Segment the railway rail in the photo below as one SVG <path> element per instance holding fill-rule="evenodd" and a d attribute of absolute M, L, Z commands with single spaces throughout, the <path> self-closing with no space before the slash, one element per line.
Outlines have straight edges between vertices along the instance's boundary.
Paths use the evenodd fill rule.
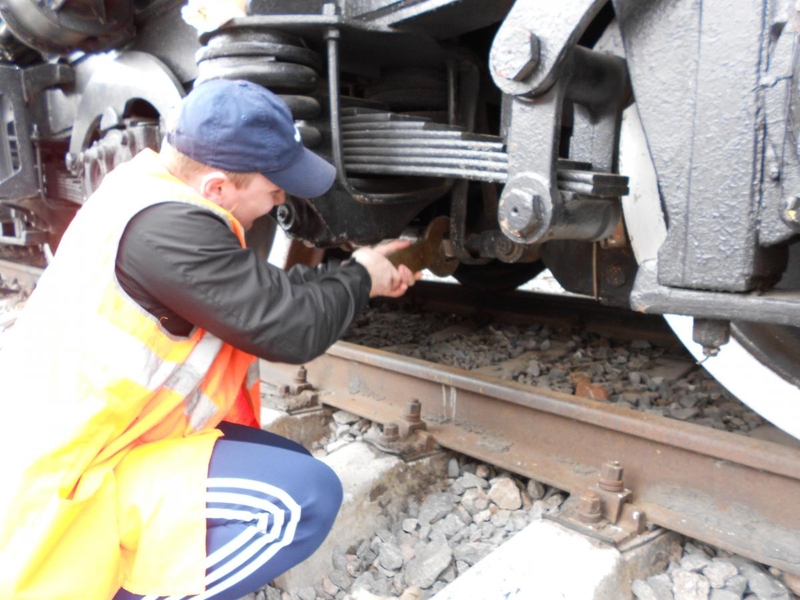
<path fill-rule="evenodd" d="M 313 399 L 383 424 L 383 432 L 372 441 L 381 448 L 411 457 L 422 455 L 440 445 L 567 491 L 572 495 L 556 520 L 593 536 L 621 546 L 633 544 L 655 526 L 673 530 L 793 574 L 800 574 L 800 516 L 795 507 L 800 494 L 800 449 L 565 394 L 342 342 L 305 367 L 305 381 L 298 383 L 296 366 L 262 363 L 262 377 L 289 397 Z M 633 323 L 630 313 L 603 307 L 591 317 L 579 309 L 581 299 L 561 297 L 547 301 L 512 295 L 488 300 L 483 310 L 510 318 L 564 319 L 607 331 L 615 322 L 622 325 L 617 335 L 664 337 L 660 323 L 643 316 Z M 414 293 L 420 302 L 454 308 L 442 300 L 449 292 L 421 283 Z M 470 311 L 479 310 L 462 288 L 451 288 Z"/>
<path fill-rule="evenodd" d="M 382 431 L 369 441 L 385 451 L 411 459 L 446 448 L 571 493 L 559 512 L 549 518 L 623 549 L 641 543 L 665 528 L 795 575 L 800 575 L 800 517 L 794 500 L 800 497 L 800 449 L 490 376 L 346 342 L 339 342 L 322 356 L 300 368 L 261 361 L 262 380 L 283 396 L 290 411 L 301 411 L 320 404 L 344 410 L 382 425 Z M 535 322 L 557 328 L 578 328 L 618 339 L 646 339 L 666 347 L 681 347 L 661 318 L 590 303 L 581 297 L 518 293 L 488 296 L 462 287 L 419 282 L 402 301 L 424 309 L 499 319 L 514 323 Z M 33 287 L 42 270 L 37 267 L 0 260 L 0 277 L 4 283 L 25 291 Z"/>

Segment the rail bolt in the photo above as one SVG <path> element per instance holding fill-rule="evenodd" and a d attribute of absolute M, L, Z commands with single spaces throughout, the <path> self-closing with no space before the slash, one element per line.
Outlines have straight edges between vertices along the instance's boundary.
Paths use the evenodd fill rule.
<path fill-rule="evenodd" d="M 407 422 L 414 423 L 421 422 L 421 402 L 417 399 L 413 399 L 408 403 L 405 418 Z"/>
<path fill-rule="evenodd" d="M 300 384 L 305 384 L 307 381 L 307 371 L 305 367 L 301 365 L 298 369 L 296 373 L 294 378 L 294 382 Z"/>
<path fill-rule="evenodd" d="M 578 514 L 579 521 L 580 520 L 587 523 L 595 523 L 601 520 L 602 516 L 600 496 L 593 492 L 587 492 L 589 493 L 582 494 L 579 499 Z"/>
<path fill-rule="evenodd" d="M 623 469 L 618 461 L 610 461 L 605 463 L 604 463 L 601 469 L 601 475 L 599 483 L 599 487 L 604 490 L 612 492 L 620 492 L 624 490 L 623 479 Z"/>
<path fill-rule="evenodd" d="M 386 441 L 396 441 L 399 437 L 399 426 L 395 423 L 388 423 L 383 426 L 382 434 Z"/>

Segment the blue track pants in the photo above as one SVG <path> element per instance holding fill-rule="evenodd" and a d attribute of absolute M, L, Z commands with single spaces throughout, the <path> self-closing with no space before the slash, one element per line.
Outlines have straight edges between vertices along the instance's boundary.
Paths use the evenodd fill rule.
<path fill-rule="evenodd" d="M 257 429 L 224 423 L 219 426 L 226 436 L 216 442 L 210 462 L 207 487 L 206 592 L 200 595 L 185 597 L 194 600 L 236 600 L 264 586 L 285 571 L 309 557 L 321 544 L 331 528 L 342 501 L 342 488 L 337 476 L 328 466 L 312 457 L 301 445 L 280 436 Z M 120 589 L 114 600 L 154 600 L 168 597 L 155 595 L 141 596 Z M 179 600 L 183 598 L 171 596 L 168 600 Z"/>

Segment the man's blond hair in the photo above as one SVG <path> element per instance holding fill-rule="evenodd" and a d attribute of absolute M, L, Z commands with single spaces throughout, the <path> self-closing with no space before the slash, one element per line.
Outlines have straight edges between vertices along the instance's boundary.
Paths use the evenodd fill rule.
<path fill-rule="evenodd" d="M 257 174 L 255 173 L 246 173 L 234 172 L 209 166 L 199 162 L 191 158 L 177 150 L 165 141 L 162 145 L 160 153 L 171 173 L 182 180 L 189 180 L 211 168 L 224 174 L 234 185 L 238 189 L 246 188 Z"/>

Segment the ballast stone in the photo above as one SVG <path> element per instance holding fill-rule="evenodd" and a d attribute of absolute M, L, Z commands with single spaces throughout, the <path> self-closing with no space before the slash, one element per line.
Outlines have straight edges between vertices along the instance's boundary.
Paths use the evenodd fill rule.
<path fill-rule="evenodd" d="M 728 580 L 738 575 L 738 568 L 729 561 L 722 559 L 714 558 L 709 565 L 703 569 L 703 573 L 709 581 L 712 588 L 716 589 L 725 587 Z"/>
<path fill-rule="evenodd" d="M 680 552 L 680 547 L 674 534 L 666 534 L 625 555 L 618 550 L 590 539 L 551 521 L 543 520 L 533 522 L 434 596 L 431 600 L 506 600 L 535 598 L 539 600 L 626 600 L 632 599 L 631 580 L 635 577 L 642 577 L 659 572 L 673 555 Z M 576 565 L 580 566 L 580 577 L 576 577 Z"/>
<path fill-rule="evenodd" d="M 521 494 L 514 481 L 509 478 L 499 478 L 492 486 L 488 494 L 489 499 L 502 509 L 511 510 L 519 509 L 522 505 Z"/>
<path fill-rule="evenodd" d="M 729 590 L 717 589 L 712 589 L 710 597 L 709 595 L 709 600 L 741 600 L 742 595 Z"/>
<path fill-rule="evenodd" d="M 681 569 L 676 569 L 672 575 L 674 593 L 679 598 L 687 600 L 706 600 L 710 594 L 711 588 L 707 579 L 698 573 Z"/>
<path fill-rule="evenodd" d="M 663 573 L 649 578 L 645 581 L 640 579 L 635 579 L 632 584 L 632 591 L 637 600 L 674 600 L 674 596 L 672 590 L 672 583 L 669 576 Z"/>
<path fill-rule="evenodd" d="M 421 550 L 409 563 L 406 575 L 406 581 L 408 585 L 424 588 L 431 587 L 436 581 L 440 574 L 444 572 L 451 563 L 453 558 L 453 554 L 445 540 L 441 539 L 426 545 Z"/>

